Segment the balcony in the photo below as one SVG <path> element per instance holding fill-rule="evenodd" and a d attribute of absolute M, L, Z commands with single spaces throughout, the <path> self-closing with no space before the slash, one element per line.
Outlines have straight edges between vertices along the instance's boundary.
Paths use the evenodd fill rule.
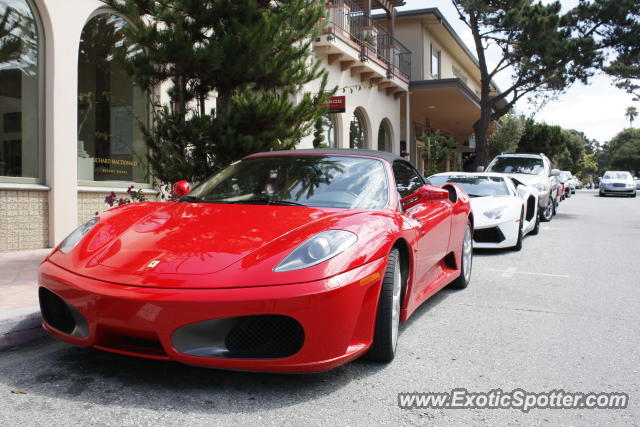
<path fill-rule="evenodd" d="M 329 22 L 324 34 L 316 43 L 316 47 L 328 47 L 329 63 L 340 60 L 343 65 L 343 70 L 353 67 L 359 71 L 373 82 L 380 84 L 389 89 L 397 88 L 408 89 L 411 70 L 411 52 L 395 38 L 381 25 L 368 14 L 354 0 L 329 0 L 327 7 L 329 14 Z"/>

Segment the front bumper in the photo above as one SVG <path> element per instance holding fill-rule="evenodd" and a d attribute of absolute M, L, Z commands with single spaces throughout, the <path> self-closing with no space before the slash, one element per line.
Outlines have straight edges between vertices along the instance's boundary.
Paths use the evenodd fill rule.
<path fill-rule="evenodd" d="M 490 248 L 494 249 L 499 248 L 506 248 L 516 246 L 518 235 L 518 228 L 520 223 L 513 220 L 508 220 L 498 223 L 494 223 L 478 224 L 474 229 L 473 248 L 482 249 Z"/>
<path fill-rule="evenodd" d="M 600 193 L 605 194 L 629 195 L 633 195 L 636 194 L 636 188 L 616 187 L 601 186 L 603 185 L 600 186 Z"/>
<path fill-rule="evenodd" d="M 43 328 L 61 340 L 74 344 L 132 356 L 175 361 L 187 364 L 228 369 L 285 372 L 310 372 L 331 369 L 361 356 L 371 344 L 381 281 L 386 267 L 386 258 L 381 258 L 358 268 L 324 280 L 291 285 L 222 289 L 168 289 L 125 286 L 88 278 L 73 273 L 45 260 L 39 270 L 39 281 L 41 289 L 41 307 L 43 311 Z M 198 343 L 206 336 L 208 326 L 213 340 L 220 338 L 220 330 L 214 330 L 228 319 L 248 318 L 256 319 L 285 317 L 302 327 L 303 341 L 296 353 L 285 357 L 236 357 L 233 352 L 214 352 L 200 351 L 185 352 L 185 337 L 192 333 L 194 324 L 204 325 Z M 50 313 L 55 306 L 42 296 L 52 294 L 58 303 L 68 305 L 73 318 L 79 319 L 75 328 L 66 328 L 63 323 L 56 323 Z"/>

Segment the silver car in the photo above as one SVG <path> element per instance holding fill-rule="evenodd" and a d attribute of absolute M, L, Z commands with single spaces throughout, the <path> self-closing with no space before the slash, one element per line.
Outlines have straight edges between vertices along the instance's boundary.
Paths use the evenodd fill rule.
<path fill-rule="evenodd" d="M 607 171 L 602 178 L 599 187 L 599 194 L 601 197 L 608 194 L 623 195 L 634 197 L 636 197 L 636 184 L 631 174 L 625 171 Z"/>
<path fill-rule="evenodd" d="M 486 168 L 486 172 L 505 173 L 513 176 L 524 183 L 532 186 L 538 190 L 540 215 L 542 221 L 550 221 L 555 214 L 558 206 L 559 200 L 557 196 L 558 190 L 558 183 L 557 178 L 561 172 L 557 169 L 552 169 L 550 160 L 544 154 L 518 153 L 502 153 L 496 156 Z"/>

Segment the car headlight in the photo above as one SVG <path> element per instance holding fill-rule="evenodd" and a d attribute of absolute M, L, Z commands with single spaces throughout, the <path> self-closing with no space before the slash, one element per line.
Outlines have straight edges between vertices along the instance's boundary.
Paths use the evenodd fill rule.
<path fill-rule="evenodd" d="M 539 184 L 534 184 L 534 188 L 535 188 L 540 192 L 545 192 L 547 189 L 546 185 L 542 183 L 537 183 Z"/>
<path fill-rule="evenodd" d="M 90 230 L 98 223 L 99 219 L 98 217 L 94 217 L 73 231 L 69 236 L 64 239 L 60 245 L 60 251 L 65 254 L 71 251 Z"/>
<path fill-rule="evenodd" d="M 284 272 L 298 270 L 313 266 L 323 262 L 341 253 L 353 245 L 357 240 L 357 236 L 353 233 L 342 230 L 330 230 L 319 233 L 302 243 L 278 264 L 274 270 L 276 272 Z"/>
<path fill-rule="evenodd" d="M 506 206 L 503 206 L 488 210 L 482 213 L 486 216 L 491 219 L 500 219 L 503 213 L 506 208 Z"/>
<path fill-rule="evenodd" d="M 629 188 L 634 188 L 635 186 L 635 184 L 628 184 L 630 183 L 626 184 L 626 187 Z"/>

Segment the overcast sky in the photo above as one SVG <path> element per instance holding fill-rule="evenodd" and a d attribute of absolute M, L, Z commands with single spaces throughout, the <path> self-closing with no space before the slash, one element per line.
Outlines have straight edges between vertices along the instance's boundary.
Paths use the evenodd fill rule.
<path fill-rule="evenodd" d="M 640 107 L 640 103 L 634 103 L 631 96 L 616 88 L 609 77 L 605 75 L 598 75 L 586 86 L 580 83 L 575 84 L 555 100 L 551 100 L 539 111 L 533 111 L 524 99 L 517 104 L 517 111 L 522 113 L 529 114 L 535 113 L 536 120 L 545 122 L 549 124 L 556 124 L 568 129 L 574 129 L 584 132 L 589 138 L 604 142 L 609 140 L 625 127 L 629 126 L 624 114 L 627 107 L 633 105 Z M 470 30 L 458 17 L 457 13 L 450 0 L 406 0 L 406 5 L 399 10 L 437 7 L 473 52 L 475 50 Z M 495 80 L 499 87 L 509 87 L 511 80 L 508 70 L 498 75 Z M 571 7 L 578 1 L 572 0 L 561 0 L 564 9 Z"/>

